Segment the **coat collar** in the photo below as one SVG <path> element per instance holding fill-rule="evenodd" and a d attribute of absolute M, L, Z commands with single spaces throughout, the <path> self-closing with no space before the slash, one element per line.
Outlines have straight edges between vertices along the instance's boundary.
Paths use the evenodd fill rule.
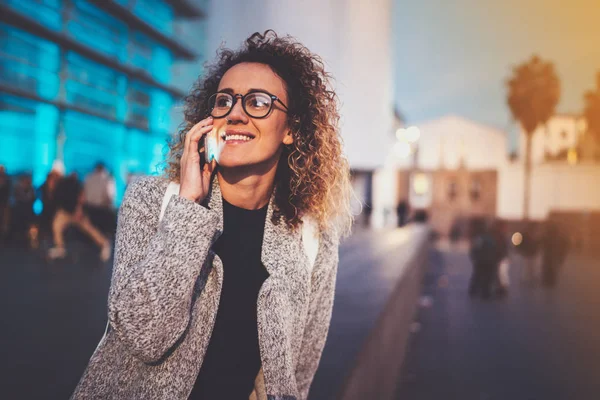
<path fill-rule="evenodd" d="M 285 266 L 295 265 L 297 260 L 301 257 L 300 250 L 300 246 L 301 229 L 289 229 L 283 220 L 279 221 L 277 224 L 273 223 L 272 218 L 275 208 L 275 193 L 273 193 L 270 199 L 267 210 L 264 231 L 261 259 L 263 264 L 271 276 L 275 276 L 288 273 Z M 211 190 L 208 200 L 208 208 L 217 213 L 219 217 L 219 231 L 223 232 L 223 200 L 218 179 L 216 174 L 212 181 Z"/>

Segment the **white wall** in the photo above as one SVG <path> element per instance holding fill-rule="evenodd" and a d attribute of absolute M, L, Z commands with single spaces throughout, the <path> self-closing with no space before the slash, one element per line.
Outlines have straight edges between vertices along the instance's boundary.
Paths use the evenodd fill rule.
<path fill-rule="evenodd" d="M 535 166 L 532 171 L 530 217 L 538 220 L 545 219 L 550 211 L 585 211 L 600 210 L 600 165 L 587 165 L 583 164 L 573 166 L 562 164 L 544 164 Z M 498 190 L 497 213 L 500 218 L 513 219 L 521 219 L 523 215 L 523 182 L 524 178 L 522 165 L 514 162 L 500 170 L 498 177 Z"/>
<path fill-rule="evenodd" d="M 383 228 L 397 225 L 397 220 L 395 212 L 397 204 L 398 182 L 398 178 L 397 171 L 392 168 L 382 168 L 375 171 L 373 175 L 373 212 L 371 222 L 372 226 L 376 228 Z"/>
<path fill-rule="evenodd" d="M 507 146 L 507 135 L 502 131 L 456 116 L 447 116 L 442 118 L 417 125 L 422 133 L 418 142 L 418 168 L 426 170 L 436 170 L 442 168 L 457 169 L 460 165 L 462 159 L 466 168 L 473 170 L 498 169 L 506 162 Z M 412 163 L 412 157 L 397 160 L 396 166 L 401 169 L 409 169 Z"/>

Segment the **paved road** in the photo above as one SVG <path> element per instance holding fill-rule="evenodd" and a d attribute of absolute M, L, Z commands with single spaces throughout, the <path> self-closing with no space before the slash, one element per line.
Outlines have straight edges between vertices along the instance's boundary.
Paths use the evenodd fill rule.
<path fill-rule="evenodd" d="M 397 400 L 434 400 L 445 399 L 480 400 L 600 400 L 600 260 L 572 254 L 561 274 L 558 287 L 549 290 L 541 287 L 527 287 L 517 282 L 522 261 L 515 257 L 511 275 L 513 283 L 509 297 L 502 301 L 485 302 L 478 300 L 472 301 L 465 295 L 470 269 L 467 256 L 463 251 L 444 249 L 436 252 L 425 280 L 424 294 L 431 297 L 433 305 L 420 308 L 418 318 L 420 330 L 412 335 Z"/>
<path fill-rule="evenodd" d="M 63 264 L 48 265 L 35 253 L 14 249 L 0 249 L 0 355 L 0 398 L 10 400 L 37 400 L 68 399 L 91 355 L 103 333 L 106 322 L 106 303 L 111 271 L 108 264 L 104 265 L 91 253 L 92 249 L 81 248 L 79 257 Z"/>

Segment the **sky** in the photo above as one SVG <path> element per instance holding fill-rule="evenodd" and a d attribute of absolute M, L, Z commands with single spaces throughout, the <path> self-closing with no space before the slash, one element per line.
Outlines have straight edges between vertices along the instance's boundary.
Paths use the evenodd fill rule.
<path fill-rule="evenodd" d="M 562 93 L 557 113 L 581 113 L 583 109 L 583 93 L 594 87 L 596 74 L 600 69 L 600 0 L 395 0 L 393 13 L 395 80 L 395 100 L 398 108 L 409 124 L 417 124 L 449 114 L 455 114 L 510 132 L 516 129 L 507 107 L 504 83 L 511 73 L 511 67 L 529 59 L 533 53 L 554 62 L 561 82 Z"/>

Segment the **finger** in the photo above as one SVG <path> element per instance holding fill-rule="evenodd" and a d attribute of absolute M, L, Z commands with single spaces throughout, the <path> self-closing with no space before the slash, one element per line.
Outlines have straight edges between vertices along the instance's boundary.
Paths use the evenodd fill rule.
<path fill-rule="evenodd" d="M 186 153 L 190 156 L 198 153 L 198 144 L 201 138 L 208 133 L 213 129 L 213 125 L 208 125 L 202 127 L 195 131 L 190 135 L 188 147 Z"/>
<path fill-rule="evenodd" d="M 216 159 L 212 158 L 214 159 L 207 165 L 208 167 L 209 172 L 212 176 L 212 174 L 215 169 L 217 165 L 217 163 Z"/>
<path fill-rule="evenodd" d="M 208 125 L 212 125 L 213 121 L 213 117 L 209 117 L 207 118 L 202 120 L 196 124 L 190 129 L 186 135 L 185 139 L 184 148 L 187 148 L 189 145 L 191 136 L 199 129 L 203 127 Z"/>
<path fill-rule="evenodd" d="M 203 182 L 203 186 L 205 190 L 208 190 L 211 184 L 211 180 L 216 163 L 214 160 L 213 162 L 205 164 L 202 173 Z"/>

